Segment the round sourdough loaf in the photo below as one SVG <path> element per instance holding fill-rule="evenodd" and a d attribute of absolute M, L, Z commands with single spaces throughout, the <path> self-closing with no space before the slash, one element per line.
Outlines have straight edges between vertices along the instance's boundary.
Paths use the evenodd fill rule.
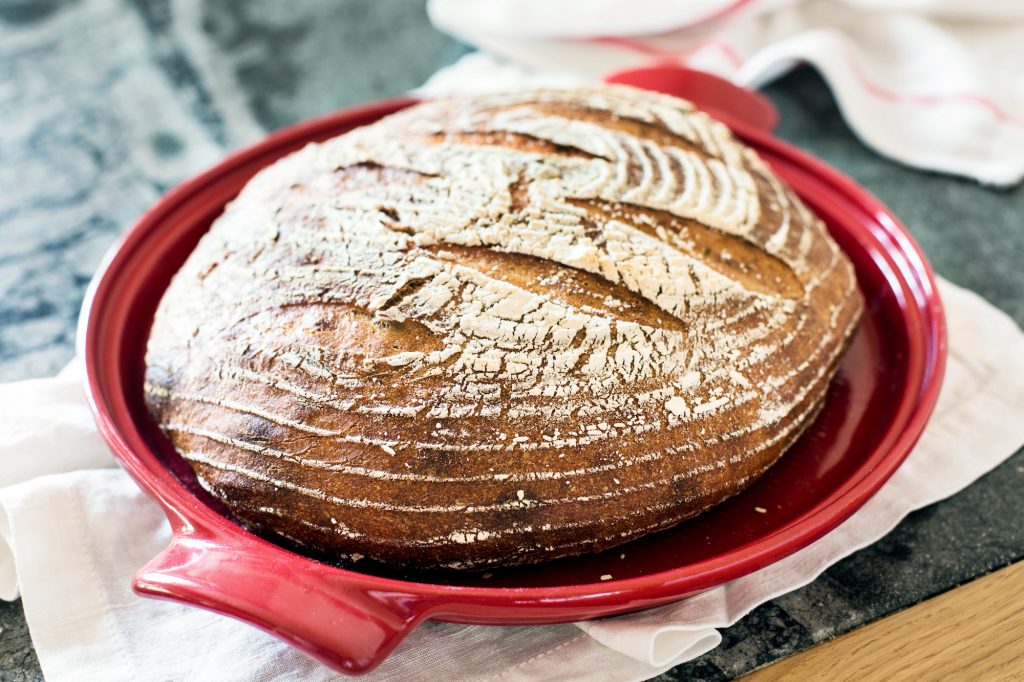
<path fill-rule="evenodd" d="M 780 457 L 814 417 L 862 308 L 852 268 L 817 218 L 726 128 L 679 99 L 623 87 L 527 92 L 428 102 L 282 159 L 255 176 L 204 237 L 163 296 L 149 339 L 145 392 L 151 412 L 202 483 L 248 529 L 342 559 L 366 557 L 395 566 L 468 568 L 533 562 L 611 547 L 691 517 L 741 490 Z"/>

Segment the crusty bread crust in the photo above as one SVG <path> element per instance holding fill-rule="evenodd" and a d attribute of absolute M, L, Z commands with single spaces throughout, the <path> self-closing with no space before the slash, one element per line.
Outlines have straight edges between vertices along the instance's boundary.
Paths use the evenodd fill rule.
<path fill-rule="evenodd" d="M 622 87 L 516 93 L 425 103 L 282 159 L 256 176 L 216 222 L 172 282 L 157 312 L 147 352 L 146 396 L 153 415 L 205 486 L 243 525 L 319 553 L 414 568 L 509 566 L 604 549 L 689 518 L 739 491 L 776 461 L 814 417 L 862 309 L 852 267 L 816 217 L 726 128 L 676 98 Z"/>

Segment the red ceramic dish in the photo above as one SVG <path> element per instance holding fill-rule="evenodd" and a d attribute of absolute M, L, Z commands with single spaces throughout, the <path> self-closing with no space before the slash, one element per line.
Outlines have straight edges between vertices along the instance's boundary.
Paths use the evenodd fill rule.
<path fill-rule="evenodd" d="M 89 291 L 80 321 L 80 352 L 87 368 L 87 389 L 100 430 L 129 474 L 166 512 L 175 536 L 170 546 L 135 575 L 133 586 L 138 593 L 193 604 L 241 619 L 271 633 L 337 669 L 356 673 L 375 667 L 411 629 L 424 619 L 493 624 L 566 622 L 626 612 L 673 601 L 747 574 L 793 553 L 828 532 L 860 507 L 898 467 L 921 433 L 937 399 L 946 353 L 944 319 L 932 272 L 916 244 L 883 205 L 839 173 L 757 129 L 737 124 L 737 133 L 765 157 L 823 219 L 856 266 L 860 284 L 868 303 L 865 317 L 832 385 L 822 414 L 784 458 L 747 491 L 689 522 L 605 553 L 494 573 L 492 577 L 452 575 L 398 579 L 340 569 L 299 555 L 252 535 L 226 519 L 195 485 L 192 475 L 148 415 L 142 396 L 144 351 L 152 315 L 169 280 L 225 205 L 256 171 L 288 152 L 370 122 L 411 103 L 407 98 L 349 109 L 281 131 L 170 192 L 141 218 L 111 253 Z"/>

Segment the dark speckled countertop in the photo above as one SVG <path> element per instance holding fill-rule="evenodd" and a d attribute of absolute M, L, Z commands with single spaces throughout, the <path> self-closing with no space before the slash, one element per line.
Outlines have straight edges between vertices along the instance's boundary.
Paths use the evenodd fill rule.
<path fill-rule="evenodd" d="M 178 181 L 273 128 L 355 102 L 402 93 L 466 51 L 431 28 L 419 3 L 406 0 L 71 0 L 0 0 L 0 381 L 53 374 L 72 357 L 77 314 L 86 285 L 108 246 L 152 201 Z M 837 564 L 811 585 L 764 605 L 729 630 L 719 649 L 663 675 L 660 680 L 726 680 L 1024 558 L 1024 451 L 1020 453 L 955 497 L 913 514 L 883 540 Z M 779 135 L 829 161 L 873 191 L 907 223 L 940 274 L 977 292 L 1024 324 L 1024 188 L 996 191 L 968 181 L 903 168 L 870 152 L 847 130 L 823 81 L 805 68 L 766 89 L 783 114 Z M 42 679 L 19 602 L 0 602 L 0 679 L 13 681 Z"/>

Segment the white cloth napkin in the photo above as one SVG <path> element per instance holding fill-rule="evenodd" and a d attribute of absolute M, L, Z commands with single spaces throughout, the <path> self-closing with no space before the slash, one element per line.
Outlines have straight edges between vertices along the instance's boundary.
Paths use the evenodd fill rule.
<path fill-rule="evenodd" d="M 616 69 L 667 62 L 679 63 L 725 76 L 742 85 L 757 87 L 803 62 L 813 64 L 827 80 L 848 123 L 866 143 L 887 156 L 916 167 L 967 176 L 995 185 L 1016 184 L 1024 173 L 1024 2 L 1009 0 L 674 0 L 430 0 L 428 7 L 434 24 L 464 41 L 525 65 L 598 77 Z"/>
<path fill-rule="evenodd" d="M 254 628 L 195 608 L 135 597 L 129 589 L 129 576 L 169 542 L 169 529 L 160 511 L 115 464 L 94 427 L 80 384 L 80 368 L 74 363 L 56 378 L 0 385 L 0 581 L 0 597 L 11 600 L 21 593 L 28 625 L 47 680 L 207 680 L 214 682 L 261 680 L 328 680 L 342 677 Z M 832 533 L 790 557 L 757 572 L 681 602 L 630 615 L 569 626 L 493 627 L 424 623 L 367 680 L 407 681 L 424 680 L 585 680 L 628 681 L 645 679 L 714 648 L 722 639 L 716 629 L 730 625 L 763 602 L 810 582 L 831 564 L 882 537 L 908 513 L 957 492 L 1012 454 L 1024 441 L 1024 335 L 1008 317 L 971 292 L 942 281 L 940 289 L 948 313 L 950 349 L 946 379 L 934 417 L 906 463 L 864 507 Z"/>

